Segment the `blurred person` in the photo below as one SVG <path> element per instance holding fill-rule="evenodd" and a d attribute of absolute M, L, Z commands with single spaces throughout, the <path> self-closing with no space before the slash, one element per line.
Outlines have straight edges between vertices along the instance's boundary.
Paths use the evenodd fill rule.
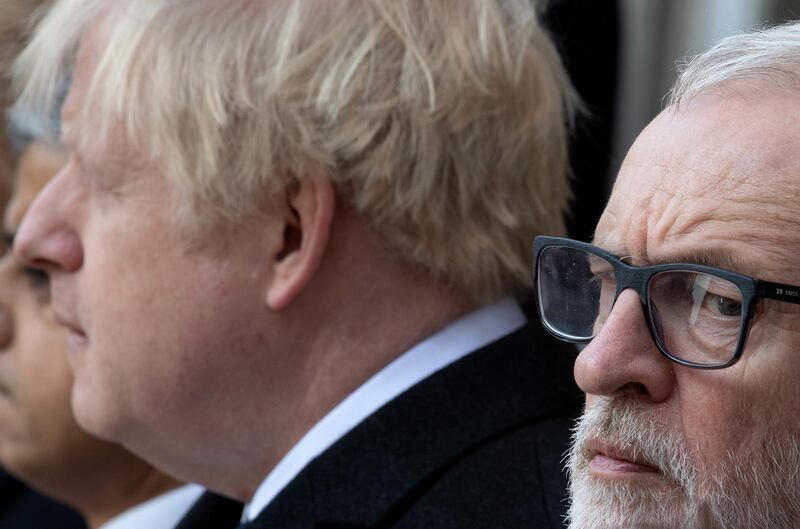
<path fill-rule="evenodd" d="M 72 529 L 86 529 L 82 518 L 72 510 L 40 495 L 27 487 L 0 468 L 0 528 L 4 529 L 35 528 Z"/>
<path fill-rule="evenodd" d="M 183 486 L 119 446 L 89 436 L 76 425 L 70 409 L 70 394 L 73 379 L 66 356 L 64 342 L 67 332 L 55 321 L 50 303 L 48 277 L 42 271 L 23 266 L 8 252 L 0 258 L 0 425 L 0 463 L 18 477 L 38 490 L 73 507 L 83 515 L 90 528 L 117 529 L 171 529 L 186 513 L 203 491 L 196 485 Z M 16 173 L 13 196 L 6 210 L 4 224 L 5 239 L 10 243 L 24 213 L 36 195 L 65 164 L 67 155 L 63 147 L 39 139 L 42 134 L 30 134 L 34 120 L 12 120 L 16 144 L 22 148 Z M 50 527 L 33 520 L 25 520 L 17 527 Z M 237 519 L 237 512 L 217 520 L 223 523 Z"/>
<path fill-rule="evenodd" d="M 32 19 L 41 11 L 48 9 L 53 0 L 4 0 L 0 5 L 0 45 L 0 72 L 4 72 L 0 77 L 0 102 L 6 107 L 12 99 L 9 94 L 7 85 L 9 77 L 7 73 L 11 64 L 29 36 Z"/>
<path fill-rule="evenodd" d="M 4 137 L 0 141 L 0 204 L 4 204 L 8 201 L 8 196 L 10 192 L 9 187 L 9 182 L 11 178 L 11 168 L 13 164 L 13 158 L 11 154 L 11 150 L 7 144 Z M 0 127 L 4 127 L 4 122 L 0 119 Z"/>
<path fill-rule="evenodd" d="M 0 529 L 17 529 L 21 527 L 42 527 L 72 529 L 78 529 L 84 527 L 83 521 L 76 513 L 30 490 L 0 468 Z M 0 108 L 4 109 L 10 102 L 7 84 L 9 66 L 23 44 L 30 15 L 44 2 L 33 0 L 7 0 L 0 3 Z M 14 162 L 13 152 L 9 145 L 5 134 L 0 134 L 0 214 L 6 204 L 10 190 L 11 173 Z M 0 110 L 0 131 L 6 131 L 5 112 Z M 4 251 L 0 244 L 0 251 Z"/>
<path fill-rule="evenodd" d="M 596 228 L 594 246 L 559 238 L 537 238 L 535 245 L 539 305 L 544 324 L 563 339 L 588 342 L 576 361 L 575 378 L 587 395 L 585 411 L 577 427 L 569 461 L 571 495 L 570 528 L 662 528 L 787 529 L 800 527 L 800 422 L 798 418 L 800 355 L 800 270 L 796 263 L 800 238 L 800 159 L 795 155 L 800 136 L 800 24 L 795 23 L 728 38 L 695 59 L 680 74 L 666 109 L 642 132 L 627 155 L 607 207 Z"/>
<path fill-rule="evenodd" d="M 57 2 L 18 65 L 23 104 L 48 107 L 71 56 L 76 58 L 74 81 L 63 112 L 70 163 L 35 200 L 16 237 L 15 252 L 25 262 L 50 274 L 56 318 L 68 328 L 69 359 L 75 374 L 71 405 L 86 430 L 120 443 L 174 475 L 247 502 L 246 517 L 257 527 L 560 527 L 565 484 L 560 462 L 581 397 L 570 376 L 572 347 L 553 340 L 536 324 L 528 324 L 514 297 L 530 291 L 528 240 L 537 233 L 562 230 L 567 191 L 565 134 L 576 101 L 556 52 L 529 0 L 468 1 L 420 0 L 225 2 L 202 0 L 108 1 L 74 0 Z"/>
<path fill-rule="evenodd" d="M 0 110 L 0 131 L 6 131 L 5 109 L 10 105 L 13 99 L 9 91 L 10 66 L 29 36 L 32 23 L 38 13 L 44 12 L 51 4 L 51 0 L 3 0 L 0 4 Z M 0 134 L 0 205 L 4 206 L 7 202 L 10 190 L 11 172 L 14 164 L 13 151 L 8 144 L 5 134 Z"/>

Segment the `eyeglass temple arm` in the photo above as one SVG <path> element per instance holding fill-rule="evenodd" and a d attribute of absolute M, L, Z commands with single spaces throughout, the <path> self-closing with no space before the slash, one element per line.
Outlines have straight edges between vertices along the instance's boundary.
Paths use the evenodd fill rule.
<path fill-rule="evenodd" d="M 783 301 L 795 304 L 800 304 L 800 286 L 797 286 L 785 284 L 774 283 L 766 281 L 758 281 L 757 297 L 761 298 L 765 298 Z"/>

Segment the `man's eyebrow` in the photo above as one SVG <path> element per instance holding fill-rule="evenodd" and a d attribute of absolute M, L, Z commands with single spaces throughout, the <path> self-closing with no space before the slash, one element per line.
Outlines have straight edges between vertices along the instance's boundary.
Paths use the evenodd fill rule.
<path fill-rule="evenodd" d="M 711 249 L 706 249 L 675 253 L 670 253 L 650 259 L 652 264 L 678 263 L 696 264 L 713 267 L 735 272 L 751 276 L 758 276 L 758 268 L 736 257 L 733 253 L 726 249 L 709 248 Z"/>
<path fill-rule="evenodd" d="M 685 263 L 702 265 L 739 271 L 747 267 L 729 251 L 721 249 L 705 249 L 674 253 L 669 253 L 662 257 L 652 259 L 653 264 L 672 263 Z"/>
<path fill-rule="evenodd" d="M 711 248 L 677 252 L 673 253 L 665 252 L 656 256 L 642 256 L 616 251 L 617 249 L 604 247 L 601 239 L 599 244 L 593 240 L 593 244 L 610 252 L 630 264 L 641 265 L 675 264 L 677 263 L 694 264 L 724 269 L 755 277 L 759 275 L 757 267 L 751 265 L 739 259 L 729 250 L 720 248 Z"/>

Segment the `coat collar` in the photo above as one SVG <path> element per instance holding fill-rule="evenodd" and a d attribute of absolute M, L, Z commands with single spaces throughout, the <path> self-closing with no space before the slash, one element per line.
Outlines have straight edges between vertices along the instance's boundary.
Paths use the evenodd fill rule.
<path fill-rule="evenodd" d="M 496 437 L 541 419 L 576 408 L 583 399 L 572 378 L 572 365 L 576 354 L 572 346 L 555 341 L 535 322 L 437 372 L 380 409 L 307 466 L 256 519 L 252 526 L 273 528 L 330 527 L 369 527 L 384 524 L 425 491 L 427 486 L 468 455 Z"/>

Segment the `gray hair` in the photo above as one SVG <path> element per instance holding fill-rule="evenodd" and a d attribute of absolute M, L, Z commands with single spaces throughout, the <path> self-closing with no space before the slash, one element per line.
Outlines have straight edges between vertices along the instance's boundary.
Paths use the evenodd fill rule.
<path fill-rule="evenodd" d="M 679 67 L 679 76 L 668 97 L 668 106 L 678 108 L 683 103 L 702 93 L 736 83 L 767 85 L 774 88 L 800 88 L 800 21 L 767 28 L 760 28 L 750 32 L 726 38 L 707 51 L 695 57 L 687 63 Z"/>

